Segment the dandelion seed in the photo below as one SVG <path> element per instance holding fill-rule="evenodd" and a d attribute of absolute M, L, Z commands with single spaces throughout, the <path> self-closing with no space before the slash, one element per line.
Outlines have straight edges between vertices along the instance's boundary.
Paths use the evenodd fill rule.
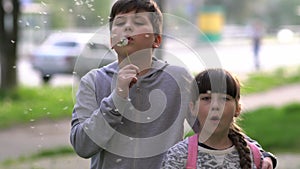
<path fill-rule="evenodd" d="M 82 15 L 81 18 L 81 19 L 86 20 L 86 17 Z"/>
<path fill-rule="evenodd" d="M 62 8 L 59 9 L 63 12 L 64 12 L 64 9 Z"/>
<path fill-rule="evenodd" d="M 117 42 L 117 46 L 122 47 L 128 45 L 128 43 L 129 41 L 127 37 L 122 37 L 118 43 Z"/>
<path fill-rule="evenodd" d="M 123 160 L 119 158 L 119 159 L 116 160 L 116 163 L 118 163 L 122 161 Z"/>
<path fill-rule="evenodd" d="M 13 69 L 16 69 L 17 66 L 13 66 Z"/>
<path fill-rule="evenodd" d="M 36 26 L 33 28 L 37 29 L 40 29 L 40 26 Z"/>
<path fill-rule="evenodd" d="M 35 129 L 35 127 L 33 126 L 29 127 L 32 129 Z"/>
<path fill-rule="evenodd" d="M 104 117 L 106 114 L 106 113 L 102 113 Z"/>
<path fill-rule="evenodd" d="M 68 106 L 66 106 L 62 109 L 65 110 L 69 109 L 68 108 Z"/>
<path fill-rule="evenodd" d="M 35 120 L 34 119 L 30 119 L 30 122 L 34 122 Z"/>
<path fill-rule="evenodd" d="M 86 126 L 83 128 L 86 130 L 90 129 Z"/>
<path fill-rule="evenodd" d="M 147 117 L 147 120 L 151 120 L 151 118 L 149 117 Z"/>
<path fill-rule="evenodd" d="M 41 1 L 41 3 L 43 6 L 47 6 L 47 4 L 45 2 Z"/>
<path fill-rule="evenodd" d="M 73 9 L 69 9 L 69 12 L 72 13 L 73 11 Z"/>

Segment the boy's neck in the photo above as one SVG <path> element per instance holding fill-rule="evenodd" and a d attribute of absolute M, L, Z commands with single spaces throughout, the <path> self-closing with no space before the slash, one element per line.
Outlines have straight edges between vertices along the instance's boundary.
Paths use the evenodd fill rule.
<path fill-rule="evenodd" d="M 140 70 L 139 75 L 143 75 L 143 74 L 147 73 L 152 66 L 152 52 L 137 52 L 139 53 L 135 53 L 128 56 L 118 56 L 119 66 L 120 67 L 122 67 L 129 64 L 133 64 L 139 67 Z"/>

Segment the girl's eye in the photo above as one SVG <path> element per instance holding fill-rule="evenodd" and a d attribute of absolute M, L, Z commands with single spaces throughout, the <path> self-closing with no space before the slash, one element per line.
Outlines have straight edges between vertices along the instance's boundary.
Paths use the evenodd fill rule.
<path fill-rule="evenodd" d="M 203 97 L 201 97 L 201 100 L 206 101 L 210 101 L 211 99 L 211 97 L 207 96 Z"/>
<path fill-rule="evenodd" d="M 227 97 L 225 96 L 220 98 L 222 99 L 220 100 L 225 101 L 227 101 L 231 100 Z"/>

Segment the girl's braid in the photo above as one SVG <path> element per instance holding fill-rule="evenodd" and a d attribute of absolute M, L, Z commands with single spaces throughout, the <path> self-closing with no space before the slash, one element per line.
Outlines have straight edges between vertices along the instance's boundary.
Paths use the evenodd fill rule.
<path fill-rule="evenodd" d="M 238 152 L 240 159 L 240 165 L 242 169 L 251 169 L 251 163 L 250 150 L 248 146 L 244 136 L 243 136 L 241 128 L 234 123 L 233 122 L 231 129 L 230 127 L 229 133 L 228 135 L 231 140 L 235 146 Z"/>

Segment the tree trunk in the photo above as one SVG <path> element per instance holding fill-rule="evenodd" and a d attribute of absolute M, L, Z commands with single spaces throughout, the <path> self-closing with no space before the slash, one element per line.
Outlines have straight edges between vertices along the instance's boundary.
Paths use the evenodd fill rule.
<path fill-rule="evenodd" d="M 15 88 L 17 85 L 17 77 L 16 68 L 17 52 L 18 32 L 18 21 L 20 8 L 18 0 L 11 0 L 12 9 L 5 9 L 2 4 L 3 4 L 2 0 L 0 0 L 0 55 L 0 59 L 1 75 L 0 88 L 3 90 L 7 90 Z"/>

